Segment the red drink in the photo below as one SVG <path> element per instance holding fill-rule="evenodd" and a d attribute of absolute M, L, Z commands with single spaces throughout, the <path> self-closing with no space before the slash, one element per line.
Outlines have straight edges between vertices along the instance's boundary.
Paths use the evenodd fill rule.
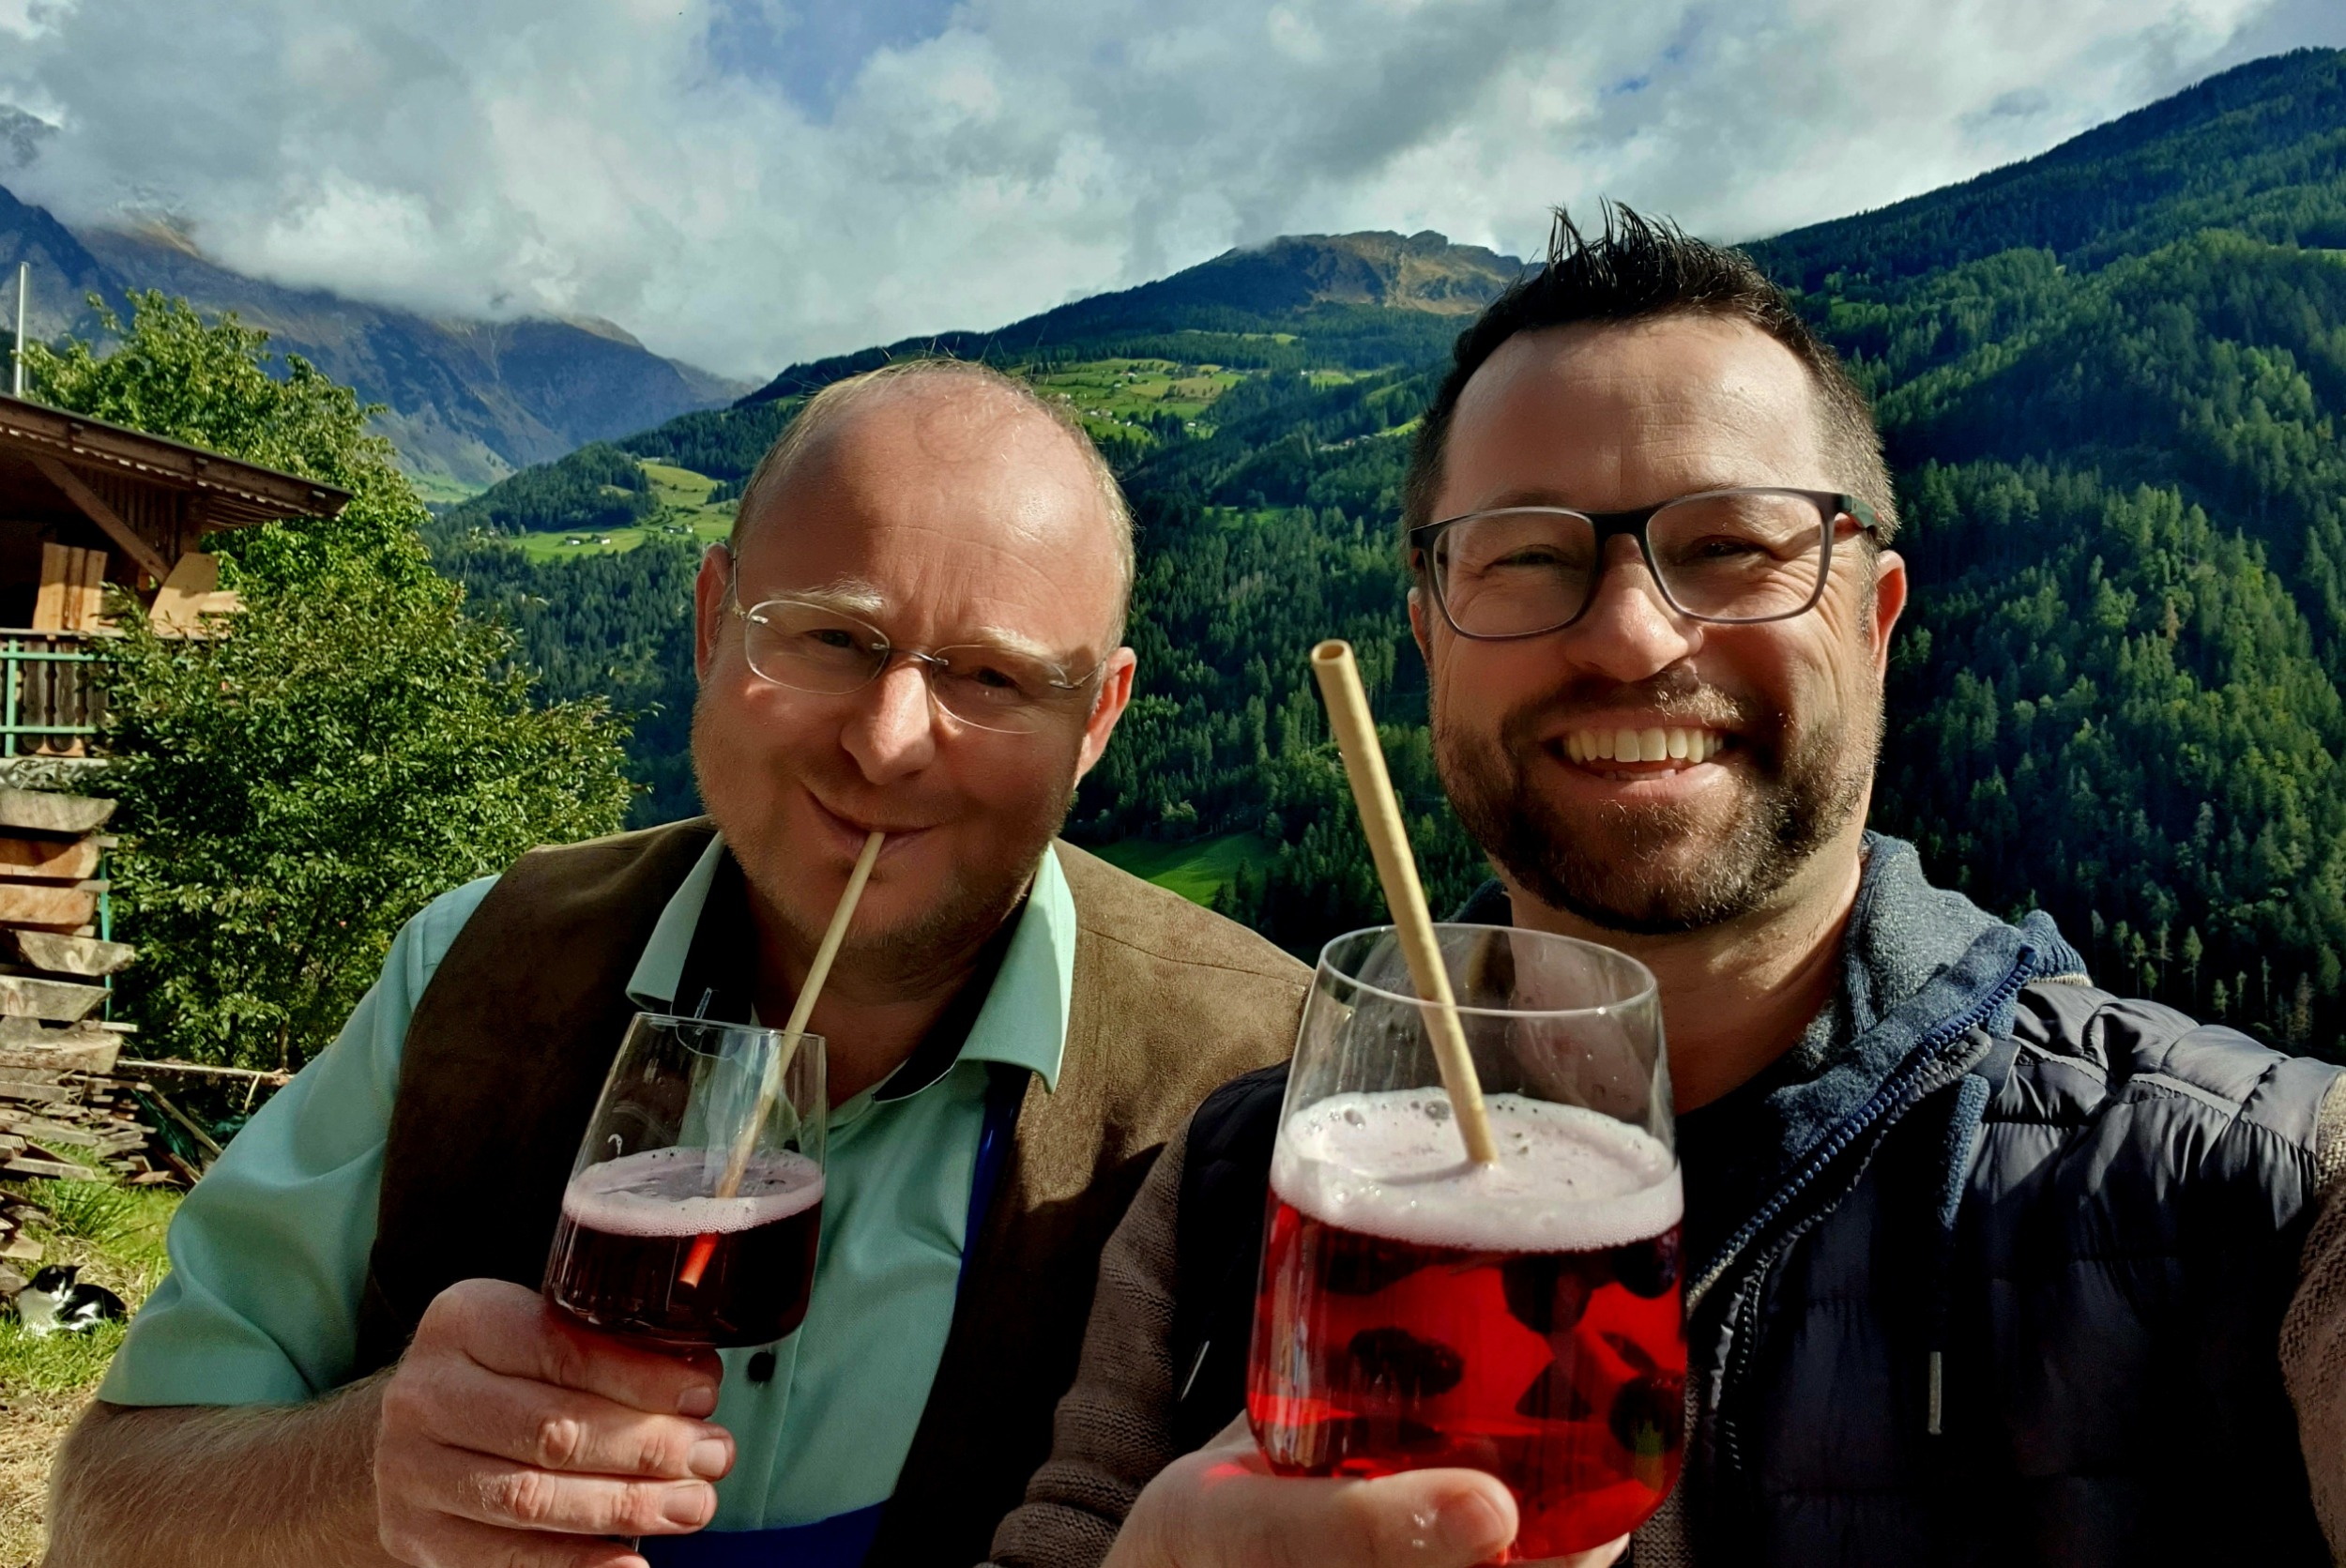
<path fill-rule="evenodd" d="M 1279 1137 L 1249 1379 L 1249 1417 L 1265 1456 L 1280 1473 L 1365 1477 L 1453 1465 L 1489 1471 L 1515 1492 L 1522 1519 L 1513 1556 L 1537 1559 L 1596 1546 L 1630 1531 L 1656 1509 L 1679 1473 L 1686 1358 L 1677 1261 L 1682 1187 L 1670 1150 L 1639 1129 L 1592 1111 L 1500 1094 L 1488 1103 L 1501 1158 L 1491 1167 L 1464 1166 L 1440 1091 L 1404 1090 L 1325 1098 L 1295 1116 Z"/>
<path fill-rule="evenodd" d="M 662 1148 L 587 1166 L 567 1187 L 545 1286 L 549 1301 L 591 1327 L 667 1345 L 724 1347 L 771 1344 L 798 1328 L 806 1314 L 815 1263 L 824 1178 L 815 1162 L 795 1152 L 768 1152 L 753 1158 L 735 1198 L 709 1196 L 724 1153 L 691 1148 Z M 685 1261 L 704 1235 L 715 1241 L 696 1286 L 681 1283 Z"/>

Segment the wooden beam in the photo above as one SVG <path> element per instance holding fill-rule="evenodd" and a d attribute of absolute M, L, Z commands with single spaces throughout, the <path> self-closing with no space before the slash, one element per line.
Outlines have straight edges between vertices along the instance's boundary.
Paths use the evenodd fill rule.
<path fill-rule="evenodd" d="M 43 971 L 100 978 L 126 967 L 136 956 L 136 949 L 126 944 L 8 928 L 0 928 L 0 954 L 12 951 L 31 967 Z M 0 849 L 11 843 L 26 842 L 0 839 Z"/>
<path fill-rule="evenodd" d="M 76 1071 L 100 1074 L 110 1073 L 119 1058 L 119 1047 L 112 1036 L 98 1037 L 63 1031 L 45 1031 L 66 1037 L 67 1043 L 53 1045 L 46 1044 L 0 1045 L 0 1066 L 30 1070 Z"/>
<path fill-rule="evenodd" d="M 93 877 L 99 867 L 102 850 L 93 835 L 71 841 L 26 838 L 0 833 L 0 879 L 39 879 L 75 883 Z"/>
<path fill-rule="evenodd" d="M 253 1079 L 276 1088 L 290 1083 L 293 1074 L 289 1073 L 255 1070 L 160 1059 L 119 1058 L 114 1064 L 114 1071 L 133 1076 L 141 1073 L 160 1072 L 193 1075 Z"/>
<path fill-rule="evenodd" d="M 68 1024 L 79 1023 L 107 998 L 105 987 L 29 977 L 8 975 L 0 977 L 0 1014 Z"/>
<path fill-rule="evenodd" d="M 141 567 L 159 580 L 168 575 L 170 568 L 155 548 L 132 528 L 66 464 L 50 456 L 35 453 L 32 460 L 36 467 Z"/>
<path fill-rule="evenodd" d="M 65 627 L 66 591 L 73 562 L 80 551 L 53 541 L 42 544 L 41 570 L 31 627 L 34 631 L 48 632 L 61 632 Z"/>
<path fill-rule="evenodd" d="M 72 889 L 53 888 L 29 883 L 0 883 L 0 923 L 25 925 L 71 934 L 93 919 L 96 906 L 96 894 Z"/>
<path fill-rule="evenodd" d="M 0 829 L 78 836 L 102 828 L 114 814 L 117 803 L 114 799 L 63 795 L 50 792 L 0 788 Z"/>

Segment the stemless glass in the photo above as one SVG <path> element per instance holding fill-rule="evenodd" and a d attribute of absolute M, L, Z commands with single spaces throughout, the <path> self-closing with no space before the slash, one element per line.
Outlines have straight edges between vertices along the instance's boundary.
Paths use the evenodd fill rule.
<path fill-rule="evenodd" d="M 1640 963 L 1598 945 L 1513 928 L 1448 924 L 1435 928 L 1487 1104 L 1500 1159 L 1479 1168 L 1467 1161 L 1409 969 L 1391 926 L 1340 936 L 1323 950 L 1306 1006 L 1276 1138 L 1248 1380 L 1249 1421 L 1265 1457 L 1279 1473 L 1372 1477 L 1429 1467 L 1464 1466 L 1493 1473 L 1515 1492 L 1522 1521 L 1512 1556 L 1532 1560 L 1596 1546 L 1628 1532 L 1656 1510 L 1679 1473 L 1686 1359 L 1679 1262 L 1682 1196 L 1655 980 Z"/>
<path fill-rule="evenodd" d="M 782 1030 L 647 1012 L 633 1018 L 607 1077 L 569 1180 L 542 1287 L 548 1302 L 589 1327 L 668 1347 L 731 1347 L 769 1344 L 796 1330 L 808 1309 L 819 1232 L 828 1105 L 823 1039 L 802 1034 L 784 1065 Z M 779 1088 L 752 1134 L 749 1158 L 736 1195 L 717 1196 L 735 1143 L 756 1114 L 763 1087 L 778 1077 Z"/>

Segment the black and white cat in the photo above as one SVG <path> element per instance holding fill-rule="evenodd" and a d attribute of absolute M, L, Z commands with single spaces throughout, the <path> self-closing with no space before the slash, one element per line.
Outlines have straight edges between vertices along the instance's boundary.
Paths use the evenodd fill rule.
<path fill-rule="evenodd" d="M 15 1298 L 18 1314 L 28 1331 L 38 1337 L 59 1332 L 86 1332 L 101 1322 L 125 1318 L 127 1306 L 119 1297 L 101 1286 L 76 1283 L 79 1265 L 61 1265 L 42 1269 Z"/>

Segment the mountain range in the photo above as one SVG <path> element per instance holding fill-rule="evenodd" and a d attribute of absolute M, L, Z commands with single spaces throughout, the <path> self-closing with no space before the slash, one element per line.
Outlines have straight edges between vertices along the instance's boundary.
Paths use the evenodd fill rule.
<path fill-rule="evenodd" d="M 2001 912 L 2049 907 L 2103 982 L 2315 1049 L 2346 1028 L 2346 53 L 2305 51 L 2247 64 L 2013 166 L 1891 206 L 1781 235 L 1748 247 L 1873 394 L 1897 473 L 1913 596 L 1895 647 L 1873 822 L 1917 843 L 1934 877 Z M 997 329 L 907 342 L 789 368 L 737 406 L 693 412 L 518 475 L 441 520 L 434 548 L 483 610 L 510 619 L 554 695 L 602 693 L 634 714 L 640 821 L 693 810 L 685 736 L 693 692 L 688 605 L 695 540 L 722 533 L 733 490 L 812 388 L 885 359 L 937 350 L 989 359 L 1067 403 L 1115 462 L 1142 525 L 1132 637 L 1142 680 L 1114 745 L 1080 790 L 1069 832 L 1303 951 L 1380 909 L 1303 660 L 1313 640 L 1341 634 L 1358 649 L 1436 900 L 1457 898 L 1486 872 L 1442 802 L 1424 726 L 1424 679 L 1398 609 L 1407 583 L 1392 534 L 1409 441 L 1464 315 L 1506 282 L 1518 264 L 1425 235 L 1288 238 Z"/>
<path fill-rule="evenodd" d="M 2332 1055 L 2346 1028 L 2346 52 L 2307 50 L 2242 66 L 2026 160 L 1913 199 L 1749 245 L 1873 397 L 1896 473 L 1912 597 L 1894 647 L 1873 824 L 1916 843 L 1933 877 L 2001 913 L 2047 907 L 2103 982 Z M 1435 900 L 1455 901 L 1487 873 L 1443 802 L 1425 725 L 1425 680 L 1400 609 L 1408 583 L 1393 533 L 1411 434 L 1467 317 L 1522 270 L 1519 261 L 1425 233 L 1290 236 L 995 328 L 946 332 L 790 366 L 737 399 L 611 333 L 576 324 L 445 325 L 234 280 L 159 233 L 80 235 L 13 203 L 0 206 L 0 242 L 110 297 L 137 279 L 240 308 L 397 411 L 409 440 L 551 452 L 434 520 L 427 542 L 479 611 L 509 621 L 549 696 L 603 696 L 631 716 L 639 823 L 696 810 L 687 748 L 692 698 L 691 585 L 701 543 L 724 534 L 741 481 L 813 389 L 877 363 L 929 353 L 987 360 L 1062 403 L 1114 462 L 1141 525 L 1131 638 L 1142 670 L 1134 706 L 1071 812 L 1068 832 L 1303 951 L 1382 909 L 1304 661 L 1313 641 L 1342 635 L 1356 647 Z M 668 387 L 673 417 L 615 423 L 631 375 Z"/>
<path fill-rule="evenodd" d="M 102 327 L 86 300 L 96 295 L 119 315 L 132 291 L 161 290 L 209 311 L 233 310 L 249 324 L 270 330 L 276 351 L 300 355 L 385 409 L 375 420 L 428 495 L 460 498 L 523 467 L 681 412 L 729 403 L 750 388 L 652 353 L 614 324 L 595 319 L 524 318 L 503 321 L 436 318 L 317 290 L 287 287 L 238 274 L 207 259 L 167 225 L 73 229 L 0 188 L 0 283 L 13 322 L 13 275 L 20 260 L 33 266 L 27 334 L 44 342 L 63 336 L 103 337 Z"/>

